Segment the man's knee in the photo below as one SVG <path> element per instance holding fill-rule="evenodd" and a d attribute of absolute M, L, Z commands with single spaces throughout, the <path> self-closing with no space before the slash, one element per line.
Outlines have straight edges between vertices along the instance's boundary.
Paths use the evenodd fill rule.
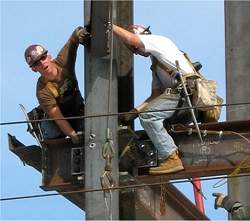
<path fill-rule="evenodd" d="M 144 112 L 139 114 L 139 119 L 143 121 L 152 119 L 154 116 L 152 113 L 148 112 Z"/>

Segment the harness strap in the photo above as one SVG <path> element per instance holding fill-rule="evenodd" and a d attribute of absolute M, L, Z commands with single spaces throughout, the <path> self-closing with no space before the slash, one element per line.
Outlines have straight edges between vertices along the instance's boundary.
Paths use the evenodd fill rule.
<path fill-rule="evenodd" d="M 51 94 L 52 92 L 52 94 L 55 98 L 59 97 L 59 93 L 58 88 L 55 83 L 53 83 L 49 81 L 46 83 L 46 88 Z"/>
<path fill-rule="evenodd" d="M 173 74 L 173 70 L 172 70 L 162 63 L 156 58 L 153 56 L 152 59 L 152 64 L 150 68 L 154 73 L 158 73 L 156 71 L 157 66 L 158 66 L 166 72 L 171 76 Z"/>
<path fill-rule="evenodd" d="M 187 54 L 188 53 L 183 52 L 183 54 L 186 59 L 191 67 L 193 71 L 193 73 L 188 73 L 183 75 L 184 78 L 186 79 L 190 77 L 196 77 L 204 79 L 204 78 L 200 72 L 199 72 L 195 69 L 193 64 L 191 60 Z"/>
<path fill-rule="evenodd" d="M 151 68 L 152 72 L 156 74 L 157 78 L 158 77 L 157 72 L 156 70 L 157 66 L 164 70 L 166 72 L 172 77 L 174 74 L 174 70 L 172 70 L 162 63 L 155 57 L 153 55 L 152 60 L 152 64 L 150 68 Z M 183 74 L 184 79 L 186 80 L 187 78 L 194 77 L 200 78 L 204 79 L 204 78 L 201 74 L 201 73 L 196 71 L 190 59 L 187 54 L 188 53 L 183 52 L 184 57 L 186 58 L 191 67 L 193 71 L 193 73 L 187 73 Z"/>

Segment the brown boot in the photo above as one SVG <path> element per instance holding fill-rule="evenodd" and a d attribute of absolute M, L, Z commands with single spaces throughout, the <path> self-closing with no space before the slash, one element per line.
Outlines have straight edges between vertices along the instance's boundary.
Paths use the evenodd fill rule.
<path fill-rule="evenodd" d="M 181 160 L 178 155 L 178 153 L 177 151 L 172 154 L 157 167 L 154 167 L 150 168 L 149 173 L 149 174 L 154 175 L 162 174 L 171 173 L 179 171 L 184 170 L 184 168 Z"/>

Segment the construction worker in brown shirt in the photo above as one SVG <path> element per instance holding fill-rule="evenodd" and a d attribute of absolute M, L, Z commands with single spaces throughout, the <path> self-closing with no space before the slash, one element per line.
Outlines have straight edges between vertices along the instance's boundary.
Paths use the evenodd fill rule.
<path fill-rule="evenodd" d="M 79 116 L 84 114 L 84 101 L 79 90 L 75 72 L 75 66 L 77 51 L 79 44 L 87 45 L 91 36 L 86 29 L 82 27 L 77 27 L 74 31 L 55 59 L 49 54 L 47 49 L 41 45 L 35 44 L 30 45 L 25 51 L 25 59 L 32 71 L 39 73 L 41 75 L 38 80 L 36 90 L 36 95 L 40 105 L 47 118 L 56 119 L 53 121 L 43 121 L 41 124 L 43 135 L 45 139 L 55 138 L 63 136 L 68 136 L 72 139 L 73 143 L 79 143 L 79 138 L 76 132 L 83 129 L 83 124 L 82 120 L 58 120 L 61 118 L 75 116 Z"/>

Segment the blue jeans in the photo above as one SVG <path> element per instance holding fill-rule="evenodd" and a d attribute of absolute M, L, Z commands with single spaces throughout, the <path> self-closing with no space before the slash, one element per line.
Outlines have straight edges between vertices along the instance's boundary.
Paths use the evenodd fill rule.
<path fill-rule="evenodd" d="M 167 132 L 163 125 L 164 119 L 168 119 L 172 117 L 175 111 L 158 111 L 160 112 L 141 113 L 139 116 L 141 124 L 155 147 L 158 151 L 158 159 L 161 161 L 165 159 L 175 151 L 178 149 L 173 139 Z M 180 94 L 170 94 L 165 91 L 164 93 L 151 101 L 148 105 L 144 111 L 155 111 L 165 109 L 169 109 L 176 108 L 180 99 Z"/>
<path fill-rule="evenodd" d="M 53 139 L 63 137 L 65 137 L 64 133 L 62 132 L 55 122 L 56 121 L 45 121 L 41 122 L 41 129 L 43 134 L 43 138 L 46 139 Z M 81 119 L 75 119 L 77 120 L 73 120 L 73 122 L 69 121 L 69 122 L 73 128 L 76 132 L 79 131 L 83 131 L 84 125 L 84 121 Z"/>
<path fill-rule="evenodd" d="M 53 139 L 61 137 L 64 137 L 64 134 L 63 133 L 54 121 L 44 121 L 42 122 L 41 123 L 41 129 L 43 134 L 43 138 L 46 140 L 47 139 Z"/>

